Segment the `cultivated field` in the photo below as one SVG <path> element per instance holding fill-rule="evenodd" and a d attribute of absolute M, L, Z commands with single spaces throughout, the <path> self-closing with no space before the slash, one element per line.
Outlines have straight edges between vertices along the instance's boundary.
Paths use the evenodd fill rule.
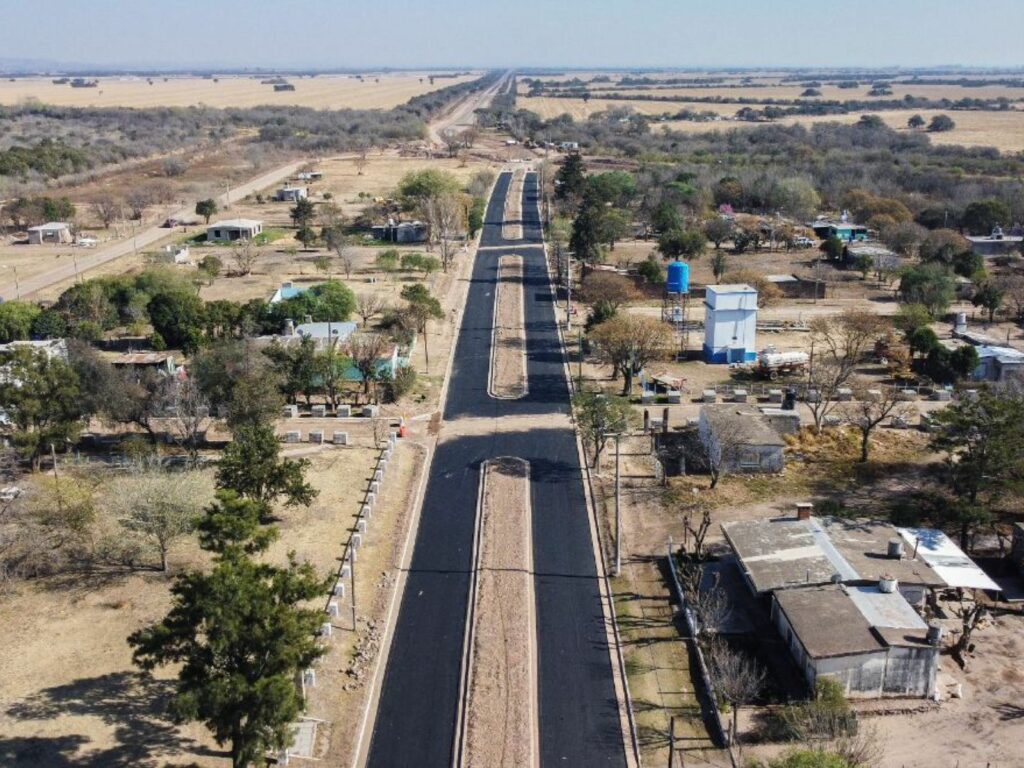
<path fill-rule="evenodd" d="M 314 77 L 289 76 L 284 79 L 295 86 L 295 91 L 275 91 L 273 85 L 260 83 L 269 76 L 246 77 L 234 76 L 211 79 L 196 77 L 154 77 L 151 84 L 144 78 L 100 78 L 96 88 L 72 88 L 69 84 L 55 85 L 50 78 L 22 78 L 0 81 L 0 105 L 14 105 L 32 100 L 52 105 L 83 107 L 181 107 L 203 105 L 212 107 L 301 106 L 322 109 L 391 109 L 416 96 L 479 77 L 479 73 L 450 78 L 437 78 L 430 83 L 430 72 L 394 74 L 364 74 L 361 79 L 354 75 L 321 75 Z"/>

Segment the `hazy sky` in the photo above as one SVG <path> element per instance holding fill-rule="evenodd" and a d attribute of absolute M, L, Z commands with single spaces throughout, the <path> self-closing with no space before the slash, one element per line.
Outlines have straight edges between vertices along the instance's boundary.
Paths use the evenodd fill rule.
<path fill-rule="evenodd" d="M 1020 29 L 1024 28 L 1024 0 L 743 0 L 476 0 L 37 0 L 0 0 L 0 60 L 33 59 L 102 65 L 149 66 L 379 67 L 454 66 L 640 67 L 759 66 L 927 66 L 949 64 L 976 66 L 1024 66 Z"/>

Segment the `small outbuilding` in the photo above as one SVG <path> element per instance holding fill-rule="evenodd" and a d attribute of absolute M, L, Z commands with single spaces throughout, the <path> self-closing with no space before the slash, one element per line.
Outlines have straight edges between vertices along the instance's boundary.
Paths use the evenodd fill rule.
<path fill-rule="evenodd" d="M 853 224 L 847 221 L 819 220 L 810 225 L 817 237 L 822 240 L 837 238 L 845 242 L 861 241 L 868 240 L 869 234 L 867 226 Z"/>
<path fill-rule="evenodd" d="M 709 463 L 731 473 L 777 473 L 783 471 L 785 442 L 766 416 L 756 407 L 731 404 L 706 405 L 701 408 L 698 425 L 698 433 Z"/>
<path fill-rule="evenodd" d="M 73 242 L 72 232 L 69 224 L 64 222 L 48 222 L 44 224 L 28 228 L 28 244 L 68 244 Z"/>
<path fill-rule="evenodd" d="M 371 230 L 373 238 L 380 240 L 397 243 L 418 243 L 427 241 L 429 233 L 429 227 L 423 222 L 415 220 L 397 223 L 392 222 L 382 225 L 373 226 Z"/>
<path fill-rule="evenodd" d="M 276 200 L 280 202 L 298 202 L 299 200 L 308 198 L 308 191 L 306 187 L 285 186 L 277 190 L 275 196 Z"/>
<path fill-rule="evenodd" d="M 244 219 L 235 219 L 216 222 L 207 226 L 207 242 L 219 242 L 250 241 L 263 232 L 263 221 Z"/>
<path fill-rule="evenodd" d="M 985 257 L 993 257 L 1009 255 L 1020 251 L 1024 242 L 1024 235 L 1017 226 L 1009 233 L 1005 233 L 1001 227 L 996 226 L 988 236 L 967 236 L 967 240 L 971 243 L 972 253 Z"/>

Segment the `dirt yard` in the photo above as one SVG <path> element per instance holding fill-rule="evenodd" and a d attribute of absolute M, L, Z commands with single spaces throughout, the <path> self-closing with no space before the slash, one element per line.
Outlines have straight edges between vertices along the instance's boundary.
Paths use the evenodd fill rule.
<path fill-rule="evenodd" d="M 175 759 L 201 766 L 223 766 L 223 754 L 203 727 L 197 724 L 175 727 L 161 716 L 172 687 L 170 670 L 159 670 L 152 679 L 142 676 L 132 664 L 126 638 L 132 631 L 160 619 L 170 607 L 170 577 L 155 571 L 110 567 L 17 584 L 13 592 L 0 596 L 0 645 L 7 650 L 0 656 L 0 764 L 5 766 L 106 765 L 158 766 Z M 354 521 L 376 451 L 364 443 L 346 448 L 302 447 L 313 463 L 308 477 L 321 494 L 310 507 L 282 510 L 278 524 L 281 534 L 267 557 L 283 563 L 290 549 L 325 574 L 336 570 L 342 543 Z M 170 552 L 171 572 L 203 565 L 207 559 L 191 536 Z M 115 530 L 113 520 L 101 512 L 100 531 Z M 370 604 L 376 578 L 369 573 L 365 602 Z"/>
<path fill-rule="evenodd" d="M 523 308 L 523 263 L 521 255 L 500 256 L 491 357 L 489 390 L 492 396 L 504 399 L 515 399 L 525 395 L 527 386 L 525 336 Z"/>
<path fill-rule="evenodd" d="M 321 109 L 389 109 L 404 103 L 416 96 L 478 78 L 479 73 L 449 78 L 435 78 L 432 84 L 429 79 L 431 73 L 368 73 L 361 75 L 318 75 L 314 77 L 292 76 L 284 78 L 295 87 L 295 91 L 275 91 L 273 85 L 260 83 L 269 76 L 223 76 L 215 78 L 185 77 L 153 77 L 148 80 L 140 77 L 103 77 L 96 88 L 73 88 L 67 84 L 53 84 L 50 78 L 20 78 L 0 81 L 0 104 L 13 105 L 32 100 L 57 106 L 154 108 L 159 107 L 213 106 L 221 108 L 270 105 L 311 107 Z"/>
<path fill-rule="evenodd" d="M 505 458 L 488 461 L 484 467 L 482 519 L 478 556 L 478 581 L 476 593 L 475 626 L 470 664 L 464 765 L 502 768 L 538 765 L 535 632 L 528 464 L 521 459 Z"/>

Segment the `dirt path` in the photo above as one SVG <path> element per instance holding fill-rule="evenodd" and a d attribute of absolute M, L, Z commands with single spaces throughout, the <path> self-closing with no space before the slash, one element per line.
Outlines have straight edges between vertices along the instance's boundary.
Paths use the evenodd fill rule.
<path fill-rule="evenodd" d="M 492 397 L 504 399 L 517 399 L 527 394 L 527 382 L 523 296 L 523 261 L 521 255 L 500 256 L 496 289 L 490 368 L 489 393 Z"/>
<path fill-rule="evenodd" d="M 475 604 L 475 627 L 470 664 L 464 765 L 500 768 L 538 765 L 535 632 L 529 492 L 529 465 L 521 459 L 500 458 L 486 462 L 483 472 L 481 540 L 479 544 L 478 579 Z"/>
<path fill-rule="evenodd" d="M 522 202 L 525 172 L 521 169 L 514 172 L 505 201 L 504 217 L 502 235 L 505 240 L 518 240 L 523 238 L 522 217 Z"/>

